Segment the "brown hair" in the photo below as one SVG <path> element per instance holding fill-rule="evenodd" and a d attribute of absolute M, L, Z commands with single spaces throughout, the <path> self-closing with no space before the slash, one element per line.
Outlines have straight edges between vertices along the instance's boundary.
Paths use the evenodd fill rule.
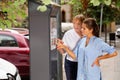
<path fill-rule="evenodd" d="M 99 28 L 97 24 L 95 19 L 93 18 L 87 18 L 82 22 L 88 26 L 86 26 L 89 30 L 93 29 L 93 32 L 92 32 L 94 36 L 99 37 Z"/>
<path fill-rule="evenodd" d="M 79 22 L 83 23 L 84 19 L 85 19 L 84 15 L 80 14 L 78 15 L 77 15 L 73 18 L 73 22 L 77 20 L 79 20 Z"/>

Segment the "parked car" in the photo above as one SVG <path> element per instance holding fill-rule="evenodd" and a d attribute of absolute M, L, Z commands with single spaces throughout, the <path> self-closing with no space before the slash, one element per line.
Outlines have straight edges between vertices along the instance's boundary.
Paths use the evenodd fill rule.
<path fill-rule="evenodd" d="M 119 39 L 120 37 L 120 28 L 117 28 L 116 33 L 116 35 Z"/>
<path fill-rule="evenodd" d="M 19 34 L 19 32 L 11 29 L 7 29 L 7 28 L 3 30 L 0 28 L 0 31 L 9 32 Z"/>
<path fill-rule="evenodd" d="M 21 76 L 21 77 L 25 77 L 30 75 L 30 71 L 29 69 L 30 65 L 30 61 L 29 57 L 30 59 L 29 52 L 30 54 L 29 47 L 29 40 L 22 35 L 14 33 L 8 32 L 0 31 L 0 58 L 2 58 L 14 64 L 18 69 Z"/>
<path fill-rule="evenodd" d="M 17 31 L 19 33 L 23 35 L 29 34 L 29 30 L 25 28 L 11 28 L 11 30 Z"/>
<path fill-rule="evenodd" d="M 0 59 L 0 80 L 21 80 L 21 78 L 18 70 L 15 65 L 9 62 L 8 61 L 1 58 Z"/>
<path fill-rule="evenodd" d="M 29 34 L 25 34 L 24 37 L 27 37 L 25 38 L 29 39 Z"/>

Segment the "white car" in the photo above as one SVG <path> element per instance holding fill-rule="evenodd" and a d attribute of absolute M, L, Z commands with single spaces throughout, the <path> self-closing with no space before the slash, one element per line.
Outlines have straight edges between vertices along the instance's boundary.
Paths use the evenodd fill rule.
<path fill-rule="evenodd" d="M 0 59 L 0 80 L 21 80 L 21 78 L 16 67 L 11 63 L 1 58 Z"/>
<path fill-rule="evenodd" d="M 117 28 L 116 33 L 116 35 L 119 39 L 120 37 L 120 28 Z"/>

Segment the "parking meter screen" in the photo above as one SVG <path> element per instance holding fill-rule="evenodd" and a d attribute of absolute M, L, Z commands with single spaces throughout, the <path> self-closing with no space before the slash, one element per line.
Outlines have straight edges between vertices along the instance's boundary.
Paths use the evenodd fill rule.
<path fill-rule="evenodd" d="M 51 18 L 50 21 L 50 34 L 51 46 L 51 50 L 55 49 L 56 48 L 56 44 L 57 32 L 57 28 L 56 24 L 57 26 L 56 19 L 57 18 Z"/>

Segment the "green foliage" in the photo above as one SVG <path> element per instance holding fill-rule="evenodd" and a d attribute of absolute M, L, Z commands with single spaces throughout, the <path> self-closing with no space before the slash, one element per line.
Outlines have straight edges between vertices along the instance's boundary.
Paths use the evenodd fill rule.
<path fill-rule="evenodd" d="M 109 0 L 91 0 L 87 3 L 89 4 L 87 6 L 86 3 L 84 0 L 75 0 L 71 0 L 70 3 L 73 7 L 73 15 L 75 15 L 80 13 L 84 14 L 86 17 L 92 17 L 96 18 L 96 19 L 99 24 L 100 20 L 101 6 L 102 3 L 104 5 L 103 10 L 103 24 L 105 24 L 109 23 L 113 21 L 115 21 L 119 19 L 120 21 L 120 0 L 113 0 L 115 1 L 111 0 L 113 1 Z M 83 9 L 84 8 L 83 5 L 86 5 L 87 8 Z M 81 1 L 82 1 L 84 2 L 82 3 Z"/>
<path fill-rule="evenodd" d="M 7 12 L 7 16 L 6 17 L 8 18 L 5 19 L 1 18 L 1 15 L 0 18 L 0 22 L 1 28 L 10 28 L 14 26 L 21 26 L 22 24 L 21 20 L 20 22 L 19 19 L 22 20 L 23 20 L 27 17 L 28 17 L 27 13 L 26 12 L 27 4 L 27 0 L 13 0 L 15 1 L 8 0 L 7 2 L 1 1 L 0 2 L 0 11 L 5 12 Z"/>
<path fill-rule="evenodd" d="M 93 6 L 97 6 L 100 5 L 100 1 L 98 0 L 91 0 L 90 3 L 93 3 Z"/>
<path fill-rule="evenodd" d="M 106 5 L 110 5 L 111 4 L 111 0 L 104 0 L 104 4 Z"/>
<path fill-rule="evenodd" d="M 49 5 L 51 1 L 52 0 L 42 0 L 45 5 Z"/>
<path fill-rule="evenodd" d="M 45 12 L 47 9 L 47 4 L 48 6 L 51 2 L 51 0 L 39 0 L 37 1 L 41 3 L 42 4 L 38 6 L 37 9 L 38 11 Z"/>
<path fill-rule="evenodd" d="M 94 7 L 95 6 L 99 6 L 101 3 L 106 5 L 110 5 L 111 4 L 111 0 L 90 0 L 90 3 L 92 3 Z"/>
<path fill-rule="evenodd" d="M 117 18 L 118 13 L 120 13 L 120 11 L 117 10 L 117 9 L 110 6 L 104 5 L 103 14 L 103 24 L 109 23 L 116 20 L 118 17 Z M 87 10 L 87 14 L 89 14 L 87 16 L 96 18 L 98 23 L 100 22 L 100 18 L 101 6 L 89 6 Z"/>
<path fill-rule="evenodd" d="M 40 12 L 45 12 L 47 9 L 46 5 L 42 5 L 41 7 L 41 5 L 37 7 L 37 10 L 42 11 Z"/>
<path fill-rule="evenodd" d="M 116 2 L 115 3 L 117 8 L 120 8 L 120 0 L 116 0 Z"/>
<path fill-rule="evenodd" d="M 61 0 L 61 5 L 65 3 L 65 1 L 63 0 Z"/>
<path fill-rule="evenodd" d="M 82 3 L 79 2 L 79 0 L 70 0 L 72 1 L 68 2 L 68 4 L 72 5 L 74 15 L 73 13 L 73 17 L 74 16 L 78 14 L 83 12 L 84 11 L 82 7 Z"/>

